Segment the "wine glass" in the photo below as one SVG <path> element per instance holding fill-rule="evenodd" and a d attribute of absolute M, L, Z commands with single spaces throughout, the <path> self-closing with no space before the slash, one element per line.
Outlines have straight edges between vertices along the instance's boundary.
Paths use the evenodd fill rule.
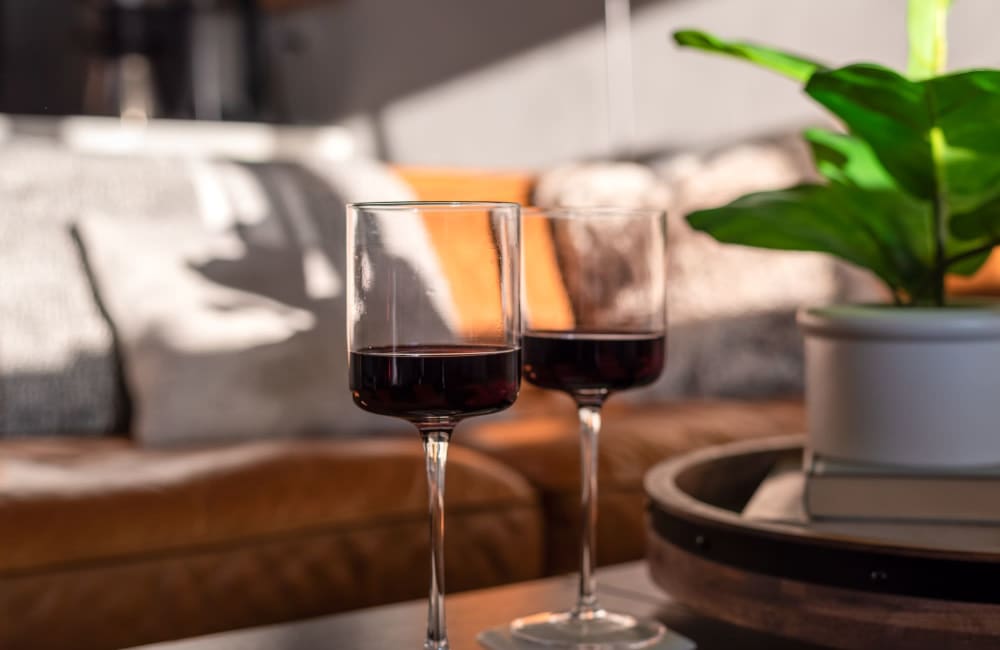
<path fill-rule="evenodd" d="M 430 590 L 426 650 L 448 649 L 444 602 L 444 570 L 443 559 L 445 466 L 449 440 L 456 424 L 464 418 L 496 412 L 513 405 L 520 386 L 520 225 L 518 204 L 485 202 L 388 202 L 348 204 L 348 275 L 347 320 L 350 384 L 355 404 L 370 412 L 404 419 L 415 425 L 424 444 L 429 492 L 430 530 Z"/>
<path fill-rule="evenodd" d="M 582 474 L 580 575 L 577 604 L 571 611 L 562 613 L 545 612 L 516 620 L 511 624 L 512 637 L 532 644 L 569 648 L 643 648 L 658 642 L 666 631 L 661 624 L 607 611 L 600 606 L 595 591 L 595 539 L 597 515 L 598 444 L 602 405 L 612 392 L 649 384 L 660 376 L 665 360 L 665 261 L 666 219 L 662 211 L 607 208 L 524 208 L 522 216 L 525 286 L 522 297 L 525 325 L 522 346 L 524 376 L 531 384 L 568 393 L 576 403 L 580 421 Z"/>

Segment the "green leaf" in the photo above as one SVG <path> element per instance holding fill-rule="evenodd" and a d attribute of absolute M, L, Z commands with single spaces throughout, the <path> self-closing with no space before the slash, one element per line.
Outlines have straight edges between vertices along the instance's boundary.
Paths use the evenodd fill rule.
<path fill-rule="evenodd" d="M 947 238 L 945 251 L 947 272 L 967 276 L 976 273 L 988 259 L 994 247 L 1000 244 L 1000 197 L 994 201 L 973 212 L 953 217 L 950 223 L 951 228 Z"/>
<path fill-rule="evenodd" d="M 812 77 L 806 87 L 807 93 L 841 119 L 855 135 L 866 141 L 884 166 L 902 187 L 921 198 L 930 198 L 935 194 L 934 174 L 928 134 L 932 125 L 921 87 L 889 69 L 869 64 L 858 64 L 827 72 L 819 72 Z"/>
<path fill-rule="evenodd" d="M 749 195 L 726 206 L 689 215 L 689 223 L 722 241 L 760 247 L 825 252 L 871 270 L 886 282 L 901 301 L 925 304 L 943 304 L 944 271 L 968 274 L 980 268 L 1000 233 L 1000 70 L 974 70 L 939 76 L 946 64 L 946 18 L 952 0 L 909 0 L 910 78 L 875 64 L 855 64 L 834 71 L 812 60 L 767 47 L 723 40 L 703 32 L 681 31 L 674 35 L 680 45 L 740 58 L 806 83 L 806 92 L 844 122 L 849 134 L 814 129 L 806 132 L 818 172 L 831 183 L 826 186 L 807 185 L 780 191 Z"/>
<path fill-rule="evenodd" d="M 868 143 L 883 166 L 905 190 L 919 198 L 934 200 L 940 195 L 953 213 L 970 211 L 1000 195 L 1000 87 L 1000 71 L 990 70 L 971 71 L 914 82 L 888 69 L 872 64 L 858 64 L 835 70 L 815 73 L 806 86 L 806 92 L 842 120 L 853 134 Z"/>
<path fill-rule="evenodd" d="M 935 124 L 941 131 L 945 144 L 942 163 L 947 177 L 947 198 L 954 214 L 974 210 L 1000 196 L 1000 70 L 975 70 L 929 79 L 922 83 L 933 106 Z"/>
<path fill-rule="evenodd" d="M 803 136 L 810 146 L 817 171 L 825 178 L 834 183 L 872 190 L 897 190 L 898 186 L 895 181 L 880 162 L 874 152 L 868 144 L 856 136 L 834 132 L 818 128 L 811 128 L 804 131 Z"/>
<path fill-rule="evenodd" d="M 804 83 L 818 70 L 825 70 L 826 66 L 812 60 L 793 54 L 768 47 L 745 42 L 727 41 L 707 33 L 694 30 L 681 30 L 674 33 L 674 40 L 680 46 L 693 48 L 746 60 L 773 71 Z"/>
<path fill-rule="evenodd" d="M 992 252 L 992 247 L 988 250 L 983 250 L 978 252 L 974 255 L 967 257 L 956 263 L 951 264 L 948 268 L 948 272 L 963 276 L 972 276 L 986 263 Z"/>
<path fill-rule="evenodd" d="M 994 239 L 1000 239 L 1000 196 L 974 210 L 954 216 L 950 224 L 951 233 L 959 239 L 966 240 L 981 238 L 985 236 Z"/>
<path fill-rule="evenodd" d="M 895 292 L 918 293 L 927 282 L 928 270 L 932 260 L 932 249 L 927 227 L 930 217 L 928 206 L 897 191 L 874 191 L 842 186 L 801 185 L 790 189 L 747 195 L 723 207 L 695 212 L 686 218 L 693 228 L 706 232 L 722 242 L 775 249 L 810 251 L 828 253 L 874 272 Z"/>
<path fill-rule="evenodd" d="M 909 246 L 926 265 L 932 264 L 933 246 L 929 205 L 902 192 L 866 143 L 855 136 L 819 129 L 808 129 L 804 134 L 812 149 L 817 168 L 830 182 L 852 188 L 877 191 L 873 193 L 852 193 L 844 195 L 858 202 L 857 212 L 865 211 L 870 228 L 896 228 L 895 234 L 881 236 L 884 241 L 892 241 L 892 237 L 909 240 Z M 948 258 L 961 256 L 968 251 L 988 246 L 991 241 L 1000 240 L 1000 197 L 979 211 L 955 217 L 952 222 L 952 235 L 945 240 L 944 255 Z M 981 254 L 962 258 L 960 263 L 949 266 L 948 271 L 963 275 L 971 275 L 979 269 L 989 256 L 988 250 Z M 906 255 L 899 261 L 904 264 L 912 264 L 911 256 Z M 919 218 L 898 219 L 903 215 L 921 214 Z M 891 192 L 900 194 L 890 199 Z"/>
<path fill-rule="evenodd" d="M 908 72 L 911 78 L 919 80 L 941 74 L 945 71 L 947 59 L 947 16 L 952 0 L 909 0 L 908 12 L 909 58 Z"/>
<path fill-rule="evenodd" d="M 893 267 L 901 278 L 900 287 L 907 295 L 906 301 L 920 303 L 933 303 L 935 244 L 932 225 L 933 221 L 930 204 L 915 198 L 898 189 L 886 190 L 868 190 L 852 187 L 842 188 L 837 196 L 843 207 L 854 220 L 857 227 L 878 242 L 887 264 Z"/>
<path fill-rule="evenodd" d="M 953 217 L 950 223 L 951 228 L 946 241 L 946 262 L 947 272 L 967 276 L 976 273 L 988 259 L 993 249 L 1000 241 L 1000 198 L 973 212 Z"/>

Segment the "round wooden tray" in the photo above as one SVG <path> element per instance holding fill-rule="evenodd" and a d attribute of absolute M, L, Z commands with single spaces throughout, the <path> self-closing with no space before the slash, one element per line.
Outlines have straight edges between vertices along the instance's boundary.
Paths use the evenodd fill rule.
<path fill-rule="evenodd" d="M 802 436 L 786 436 L 704 449 L 672 459 L 655 467 L 646 477 L 645 487 L 650 499 L 648 556 L 653 577 L 676 600 L 704 614 L 736 624 L 830 647 L 901 649 L 1000 648 L 1000 549 L 972 552 L 955 550 L 940 544 L 909 544 L 876 538 L 822 532 L 803 525 L 751 521 L 741 517 L 741 511 L 776 462 L 802 455 Z"/>

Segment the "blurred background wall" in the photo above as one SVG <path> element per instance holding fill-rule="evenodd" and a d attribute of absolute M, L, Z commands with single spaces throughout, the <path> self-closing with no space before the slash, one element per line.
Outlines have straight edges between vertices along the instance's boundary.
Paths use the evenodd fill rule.
<path fill-rule="evenodd" d="M 333 0 L 302 3 L 295 9 L 280 11 L 258 2 L 261 97 L 252 105 L 221 116 L 294 123 L 346 123 L 356 130 L 362 148 L 388 160 L 408 163 L 534 168 L 569 159 L 612 156 L 606 121 L 606 79 L 601 0 Z M 638 154 L 714 146 L 757 135 L 785 131 L 822 118 L 793 83 L 745 65 L 674 48 L 668 36 L 674 29 L 690 26 L 789 48 L 837 63 L 860 59 L 905 66 L 905 0 L 633 0 L 633 52 Z M 71 0 L 3 0 L 0 27 L 0 112 L 68 114 L 82 112 L 88 44 L 78 31 L 82 2 Z M 1000 8 L 997 0 L 956 0 L 951 26 L 952 67 L 1000 66 L 1000 42 L 993 36 Z M 239 15 L 225 12 L 227 2 L 194 4 L 211 13 L 233 48 L 242 41 L 231 34 Z M 232 54 L 216 72 L 224 86 L 246 72 Z"/>

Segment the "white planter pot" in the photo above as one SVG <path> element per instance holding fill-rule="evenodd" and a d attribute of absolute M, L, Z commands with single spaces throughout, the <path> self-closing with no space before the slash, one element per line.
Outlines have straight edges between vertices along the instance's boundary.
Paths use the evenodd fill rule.
<path fill-rule="evenodd" d="M 875 306 L 838 306 L 800 310 L 797 320 L 805 338 L 807 408 L 810 451 L 826 457 L 852 462 L 940 468 L 1000 464 L 1000 309 L 992 307 L 971 307 L 936 309 Z"/>

